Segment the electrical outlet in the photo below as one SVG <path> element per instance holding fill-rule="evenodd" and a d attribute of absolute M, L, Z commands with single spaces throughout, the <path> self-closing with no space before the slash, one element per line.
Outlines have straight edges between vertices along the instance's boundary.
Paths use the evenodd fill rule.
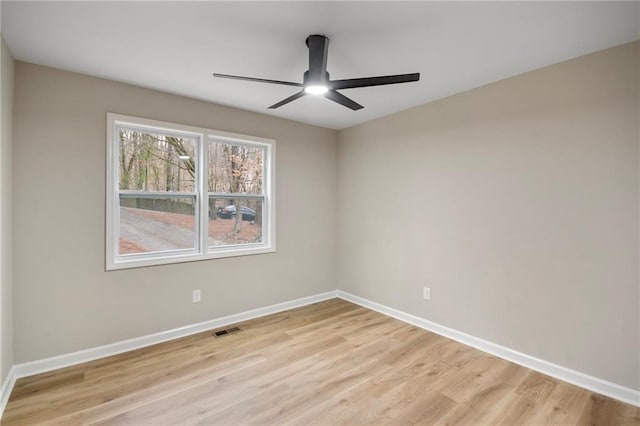
<path fill-rule="evenodd" d="M 423 298 L 426 300 L 430 300 L 431 298 L 431 289 L 427 287 L 424 287 L 423 290 Z"/>
<path fill-rule="evenodd" d="M 195 303 L 199 303 L 201 300 L 201 290 L 199 289 L 195 289 L 197 290 L 193 290 L 192 295 L 192 302 Z"/>

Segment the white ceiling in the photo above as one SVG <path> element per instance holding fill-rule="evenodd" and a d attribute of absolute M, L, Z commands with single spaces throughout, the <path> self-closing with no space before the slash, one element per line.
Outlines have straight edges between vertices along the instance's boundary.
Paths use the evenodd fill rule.
<path fill-rule="evenodd" d="M 97 76 L 326 127 L 340 129 L 531 70 L 640 38 L 640 2 L 220 2 L 20 2 L 2 1 L 2 33 L 16 59 Z M 307 67 L 308 52 L 304 42 L 308 34 L 323 34 L 330 38 L 328 68 L 332 79 L 338 79 L 420 72 L 421 81 L 414 83 L 345 90 L 341 92 L 365 106 L 362 110 L 352 111 L 323 98 L 308 96 L 275 110 L 267 110 L 268 106 L 296 92 L 296 88 L 213 78 L 212 72 L 300 82 Z"/>

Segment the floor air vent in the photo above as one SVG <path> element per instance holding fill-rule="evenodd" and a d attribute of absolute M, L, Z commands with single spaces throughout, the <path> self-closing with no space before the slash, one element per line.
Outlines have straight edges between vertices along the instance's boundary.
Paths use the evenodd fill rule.
<path fill-rule="evenodd" d="M 238 327 L 232 327 L 232 328 L 220 330 L 214 332 L 211 334 L 215 337 L 220 337 L 229 334 L 234 333 L 240 331 L 240 328 Z"/>

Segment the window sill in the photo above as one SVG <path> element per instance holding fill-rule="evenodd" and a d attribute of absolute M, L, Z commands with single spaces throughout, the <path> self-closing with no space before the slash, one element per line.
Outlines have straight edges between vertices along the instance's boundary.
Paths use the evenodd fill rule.
<path fill-rule="evenodd" d="M 225 258 L 260 254 L 275 253 L 276 251 L 275 247 L 259 245 L 254 248 L 249 248 L 245 246 L 241 248 L 226 247 L 222 249 L 205 254 L 190 253 L 184 254 L 177 254 L 173 253 L 163 256 L 156 254 L 152 257 L 146 258 L 142 258 L 138 256 L 129 258 L 121 258 L 107 264 L 106 271 L 120 270 L 160 265 L 176 264 L 199 261 Z"/>

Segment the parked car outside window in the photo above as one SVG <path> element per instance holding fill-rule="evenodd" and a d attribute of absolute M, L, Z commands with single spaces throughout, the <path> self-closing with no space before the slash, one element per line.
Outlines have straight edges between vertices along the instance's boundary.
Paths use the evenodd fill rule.
<path fill-rule="evenodd" d="M 236 216 L 236 205 L 229 205 L 225 207 L 219 207 L 217 210 L 217 216 L 222 219 L 230 219 Z M 242 214 L 242 221 L 255 221 L 256 214 L 254 210 L 248 207 L 244 206 L 240 206 Z"/>

